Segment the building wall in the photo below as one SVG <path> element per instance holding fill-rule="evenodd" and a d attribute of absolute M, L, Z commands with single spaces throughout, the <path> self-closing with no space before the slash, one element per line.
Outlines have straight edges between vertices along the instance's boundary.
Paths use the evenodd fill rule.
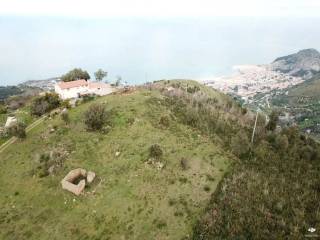
<path fill-rule="evenodd" d="M 103 87 L 105 88 L 95 89 L 90 89 L 90 92 L 100 96 L 103 96 L 109 94 L 113 92 L 113 89 L 110 87 Z"/>
<path fill-rule="evenodd" d="M 61 89 L 57 84 L 55 87 L 55 92 L 63 99 L 77 98 L 78 96 L 78 94 L 80 94 L 88 92 L 88 88 L 86 87 L 78 87 L 67 89 Z"/>
<path fill-rule="evenodd" d="M 99 89 L 97 88 L 93 88 L 89 89 L 87 86 L 83 87 L 78 87 L 67 89 L 61 89 L 56 83 L 55 88 L 55 92 L 61 97 L 59 98 L 65 99 L 78 98 L 78 95 L 81 94 L 86 94 L 86 93 L 90 94 L 95 94 L 101 96 L 103 96 L 109 94 L 113 92 L 113 88 L 108 86 L 109 87 L 103 87 Z"/>

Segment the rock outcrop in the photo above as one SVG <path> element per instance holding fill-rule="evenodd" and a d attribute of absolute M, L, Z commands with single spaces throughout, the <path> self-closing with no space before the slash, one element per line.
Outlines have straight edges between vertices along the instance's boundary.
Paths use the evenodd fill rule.
<path fill-rule="evenodd" d="M 297 53 L 282 57 L 277 58 L 274 62 L 270 64 L 272 70 L 279 71 L 279 72 L 286 73 L 292 76 L 301 77 L 304 79 L 310 79 L 316 74 L 320 72 L 320 53 L 315 49 L 304 49 Z"/>
<path fill-rule="evenodd" d="M 16 117 L 8 117 L 5 124 L 5 128 L 9 128 L 13 125 L 17 123 L 17 121 Z"/>

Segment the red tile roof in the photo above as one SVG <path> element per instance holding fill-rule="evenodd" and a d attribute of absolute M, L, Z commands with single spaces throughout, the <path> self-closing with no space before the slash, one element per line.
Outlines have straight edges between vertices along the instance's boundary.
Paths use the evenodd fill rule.
<path fill-rule="evenodd" d="M 85 86 L 89 85 L 87 84 L 89 83 L 85 80 L 74 80 L 76 81 L 64 82 L 63 81 L 58 83 L 58 86 L 62 89 L 66 89 L 78 87 Z"/>

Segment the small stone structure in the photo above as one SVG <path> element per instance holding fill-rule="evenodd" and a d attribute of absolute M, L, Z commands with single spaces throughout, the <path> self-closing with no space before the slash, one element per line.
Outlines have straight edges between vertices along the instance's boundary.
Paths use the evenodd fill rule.
<path fill-rule="evenodd" d="M 17 121 L 16 117 L 8 117 L 5 124 L 5 128 L 9 128 L 10 127 L 14 124 L 18 122 Z"/>
<path fill-rule="evenodd" d="M 86 177 L 87 181 L 88 184 L 92 183 L 95 177 L 96 176 L 94 172 L 90 171 L 88 171 L 87 175 L 87 179 Z"/>
<path fill-rule="evenodd" d="M 91 171 L 85 171 L 87 170 L 81 168 L 77 168 L 77 169 L 72 170 L 61 180 L 62 188 L 71 192 L 77 196 L 81 194 L 85 187 L 87 182 L 88 184 L 92 183 L 95 177 L 95 173 Z"/>

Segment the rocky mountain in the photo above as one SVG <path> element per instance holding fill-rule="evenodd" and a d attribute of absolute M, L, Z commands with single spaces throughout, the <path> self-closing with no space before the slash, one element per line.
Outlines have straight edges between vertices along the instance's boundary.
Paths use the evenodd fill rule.
<path fill-rule="evenodd" d="M 305 49 L 293 54 L 277 58 L 275 61 L 271 63 L 271 69 L 279 72 L 288 74 L 292 76 L 301 77 L 305 79 L 310 79 L 316 74 L 320 72 L 320 53 L 315 49 Z"/>

